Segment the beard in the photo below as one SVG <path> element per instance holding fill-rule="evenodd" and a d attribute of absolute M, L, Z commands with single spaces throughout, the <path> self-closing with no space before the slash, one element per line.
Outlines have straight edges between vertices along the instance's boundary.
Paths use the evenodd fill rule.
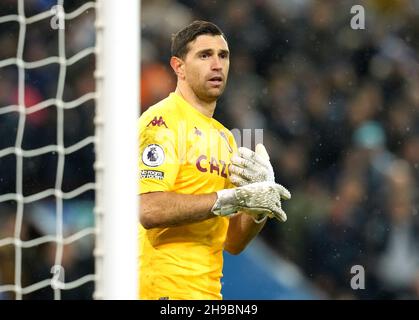
<path fill-rule="evenodd" d="M 216 101 L 222 94 L 223 93 L 226 86 L 226 81 L 225 81 L 218 87 L 214 87 L 210 85 L 206 80 L 203 84 L 199 84 L 195 83 L 192 84 L 191 87 L 195 94 L 199 99 L 208 103 L 210 103 Z"/>

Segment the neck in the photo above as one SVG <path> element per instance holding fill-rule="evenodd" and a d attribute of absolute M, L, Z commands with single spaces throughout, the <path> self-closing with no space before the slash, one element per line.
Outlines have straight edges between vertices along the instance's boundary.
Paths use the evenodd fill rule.
<path fill-rule="evenodd" d="M 204 101 L 197 96 L 193 91 L 193 90 L 188 87 L 184 86 L 181 86 L 178 82 L 175 92 L 178 94 L 193 107 L 199 111 L 201 113 L 210 118 L 212 118 L 215 110 L 216 105 L 216 101 L 210 102 L 208 102 Z"/>

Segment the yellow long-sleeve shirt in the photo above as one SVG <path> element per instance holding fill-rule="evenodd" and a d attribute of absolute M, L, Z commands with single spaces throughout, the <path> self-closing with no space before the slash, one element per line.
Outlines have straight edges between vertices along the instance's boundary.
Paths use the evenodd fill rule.
<path fill-rule="evenodd" d="M 169 191 L 185 194 L 203 194 L 233 187 L 228 178 L 228 169 L 231 155 L 237 148 L 233 134 L 215 119 L 207 117 L 194 108 L 176 93 L 171 93 L 168 97 L 144 112 L 139 120 L 140 155 L 139 160 L 140 175 L 138 194 L 160 191 Z M 140 248 L 140 299 L 221 299 L 221 283 L 223 260 L 222 252 L 230 219 L 223 217 L 217 217 L 200 222 L 177 227 L 145 229 L 141 226 L 139 234 Z"/>

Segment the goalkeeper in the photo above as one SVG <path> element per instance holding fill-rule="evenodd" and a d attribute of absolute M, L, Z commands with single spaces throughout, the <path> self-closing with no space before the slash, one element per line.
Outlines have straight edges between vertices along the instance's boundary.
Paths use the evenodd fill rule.
<path fill-rule="evenodd" d="M 230 60 L 228 44 L 222 31 L 214 24 L 203 21 L 196 21 L 174 35 L 172 42 L 172 55 L 170 63 L 177 77 L 177 88 L 169 96 L 144 112 L 139 120 L 140 155 L 139 159 L 140 229 L 140 295 L 140 299 L 221 299 L 221 283 L 224 249 L 231 254 L 239 254 L 259 232 L 268 218 L 275 218 L 284 223 L 287 217 L 281 207 L 281 201 L 292 197 L 287 189 L 275 183 L 274 174 L 268 155 L 263 145 L 257 145 L 255 152 L 246 148 L 237 148 L 233 135 L 220 123 L 213 118 L 216 102 L 226 86 Z"/>

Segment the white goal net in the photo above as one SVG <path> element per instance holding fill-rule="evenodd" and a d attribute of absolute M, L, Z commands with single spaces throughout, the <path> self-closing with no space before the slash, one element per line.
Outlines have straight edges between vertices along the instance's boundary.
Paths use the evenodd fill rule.
<path fill-rule="evenodd" d="M 45 0 L 41 1 L 7 0 L 0 3 L 0 299 L 91 299 L 136 298 L 136 218 L 137 210 L 135 192 L 136 133 L 135 126 L 138 110 L 139 12 L 138 1 L 130 0 L 118 8 L 114 1 Z"/>

